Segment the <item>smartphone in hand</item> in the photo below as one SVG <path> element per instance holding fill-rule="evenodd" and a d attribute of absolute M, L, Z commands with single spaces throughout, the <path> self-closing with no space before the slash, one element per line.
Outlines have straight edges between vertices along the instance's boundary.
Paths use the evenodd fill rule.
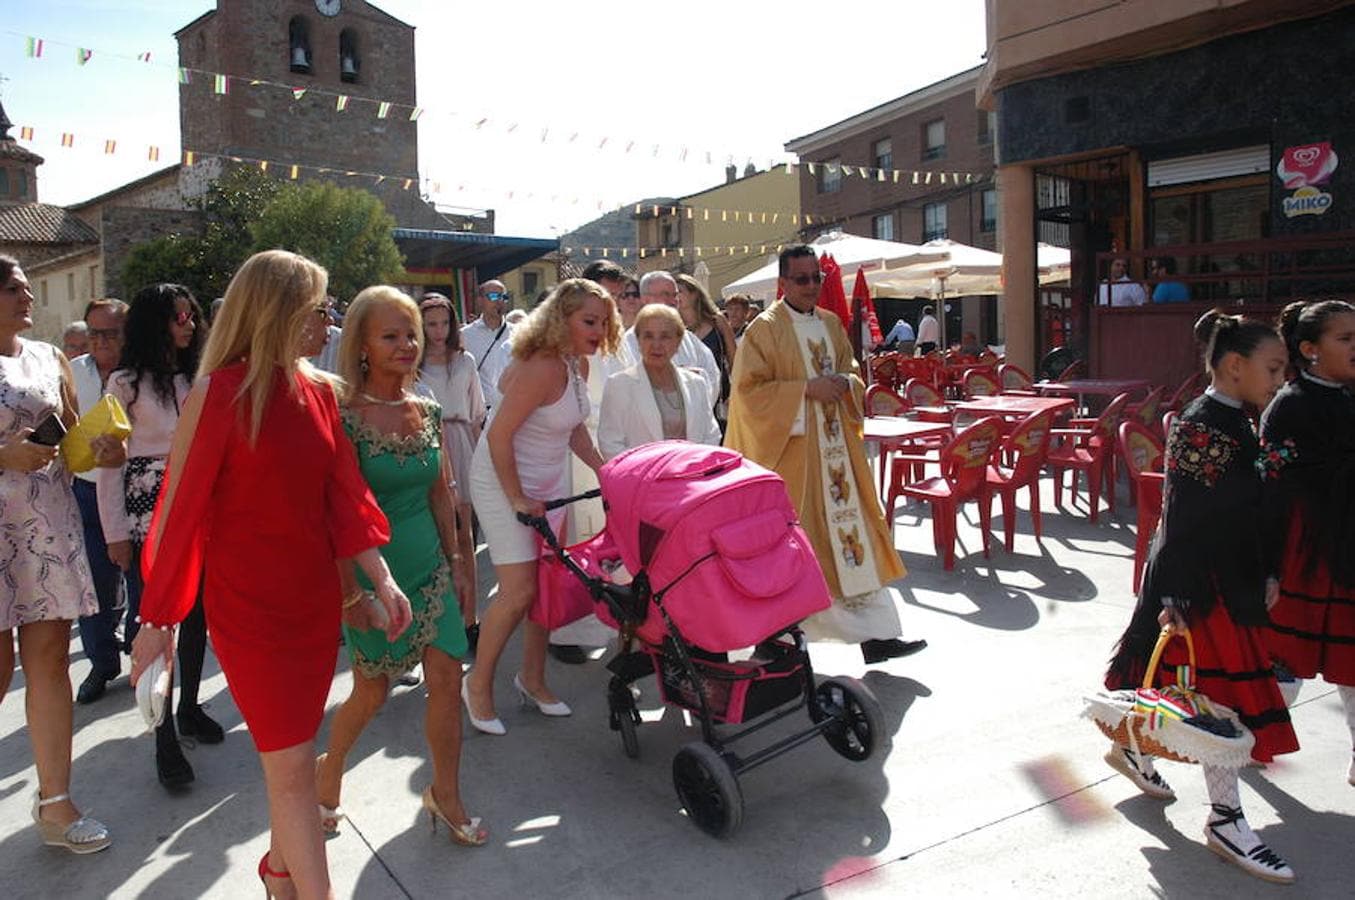
<path fill-rule="evenodd" d="M 52 413 L 41 422 L 28 437 L 29 441 L 43 446 L 52 447 L 57 447 L 68 432 L 57 413 Z"/>

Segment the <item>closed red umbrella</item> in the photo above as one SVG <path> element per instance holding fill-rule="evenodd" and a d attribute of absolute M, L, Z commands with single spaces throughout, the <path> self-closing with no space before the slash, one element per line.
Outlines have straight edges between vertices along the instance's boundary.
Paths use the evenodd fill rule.
<path fill-rule="evenodd" d="M 873 348 L 883 342 L 883 335 L 863 267 L 858 267 L 852 297 L 852 309 L 860 308 L 865 318 L 869 328 L 870 343 Z"/>
<path fill-rule="evenodd" d="M 842 285 L 841 269 L 831 255 L 825 254 L 819 258 L 819 265 L 823 278 L 817 304 L 821 308 L 837 314 L 850 335 L 851 325 L 851 312 Z"/>

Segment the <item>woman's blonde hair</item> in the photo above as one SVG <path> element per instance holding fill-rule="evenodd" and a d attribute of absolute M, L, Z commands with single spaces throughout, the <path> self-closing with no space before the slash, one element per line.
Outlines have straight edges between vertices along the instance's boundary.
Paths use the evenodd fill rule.
<path fill-rule="evenodd" d="M 606 318 L 599 348 L 599 353 L 612 354 L 619 348 L 621 336 L 617 310 L 611 296 L 601 285 L 583 278 L 571 278 L 561 283 L 528 316 L 526 320 L 514 330 L 512 338 L 513 354 L 516 359 L 527 359 L 539 353 L 554 355 L 566 355 L 572 352 L 567 319 L 580 309 L 589 297 L 597 298 L 604 305 Z"/>
<path fill-rule="evenodd" d="M 633 326 L 637 338 L 643 325 L 650 320 L 657 319 L 672 327 L 676 335 L 680 340 L 687 330 L 679 312 L 674 308 L 663 303 L 650 303 L 642 307 L 636 315 Z"/>
<path fill-rule="evenodd" d="M 293 379 L 297 372 L 319 385 L 330 382 L 302 357 L 303 332 L 309 318 L 316 316 L 326 305 L 327 271 L 307 258 L 283 250 L 271 250 L 251 255 L 234 275 L 226 291 L 224 303 L 212 327 L 198 367 L 198 377 L 207 376 L 242 359 L 247 363 L 246 373 L 235 399 L 249 398 L 249 438 L 252 446 L 257 440 L 278 367 L 282 369 L 291 390 L 295 390 Z"/>
<path fill-rule="evenodd" d="M 404 312 L 413 324 L 418 347 L 417 358 L 422 358 L 425 340 L 419 307 L 409 295 L 389 285 L 379 285 L 366 288 L 357 294 L 347 310 L 338 356 L 338 373 L 343 381 L 341 392 L 344 402 L 350 402 L 365 384 L 365 374 L 362 369 L 362 358 L 368 320 L 373 312 L 382 307 L 393 306 Z M 404 386 L 407 390 L 418 375 L 416 368 L 408 377 Z"/>
<path fill-rule="evenodd" d="M 694 296 L 693 310 L 696 314 L 699 321 L 709 323 L 713 325 L 722 314 L 704 286 L 694 278 L 685 274 L 678 274 L 673 277 L 680 288 L 684 288 Z"/>

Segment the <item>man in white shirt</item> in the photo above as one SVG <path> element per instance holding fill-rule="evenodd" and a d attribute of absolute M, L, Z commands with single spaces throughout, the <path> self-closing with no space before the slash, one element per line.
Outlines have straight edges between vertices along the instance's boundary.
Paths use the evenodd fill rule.
<path fill-rule="evenodd" d="M 681 345 L 672 360 L 674 365 L 695 369 L 702 372 L 710 388 L 710 397 L 718 397 L 721 382 L 719 367 L 710 349 L 690 331 L 685 331 Z M 668 272 L 657 271 L 644 274 L 640 280 L 641 304 L 661 303 L 677 309 L 677 287 L 675 279 Z M 622 350 L 628 359 L 627 366 L 641 359 L 638 340 L 632 327 L 624 335 Z"/>
<path fill-rule="evenodd" d="M 1143 285 L 1130 279 L 1127 273 L 1127 261 L 1116 257 L 1111 263 L 1109 283 L 1104 282 L 1099 286 L 1098 305 L 1117 307 L 1138 306 L 1148 303 L 1148 295 Z"/>
<path fill-rule="evenodd" d="M 918 351 L 924 355 L 937 349 L 940 338 L 939 322 L 934 315 L 934 309 L 930 306 L 925 306 L 918 324 L 916 334 L 916 342 Z"/>
<path fill-rule="evenodd" d="M 104 695 L 107 683 L 120 675 L 120 650 L 116 630 L 122 610 L 118 608 L 122 572 L 109 557 L 98 510 L 95 470 L 75 475 L 72 485 L 81 515 L 86 549 L 99 609 L 94 615 L 79 618 L 79 629 L 83 650 L 92 667 L 76 693 L 81 704 L 91 703 Z M 79 412 L 82 416 L 95 405 L 103 394 L 108 377 L 117 366 L 122 352 L 124 322 L 128 305 L 117 299 L 103 299 L 90 302 L 85 313 L 91 352 L 71 360 Z M 101 454 L 97 457 L 102 464 L 112 462 Z"/>
<path fill-rule="evenodd" d="M 481 317 L 461 329 L 462 345 L 475 361 L 487 408 L 492 409 L 500 403 L 501 395 L 498 389 L 498 381 L 509 357 L 502 348 L 511 341 L 513 326 L 503 319 L 511 303 L 511 297 L 503 283 L 496 280 L 489 280 L 480 285 L 477 291 L 477 302 Z"/>

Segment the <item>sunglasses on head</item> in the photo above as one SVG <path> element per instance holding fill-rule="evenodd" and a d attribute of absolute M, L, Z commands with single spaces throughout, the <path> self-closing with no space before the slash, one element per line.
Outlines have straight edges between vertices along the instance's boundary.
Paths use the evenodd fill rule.
<path fill-rule="evenodd" d="M 177 311 L 174 318 L 175 323 L 180 326 L 184 326 L 196 320 L 195 314 L 191 310 Z"/>
<path fill-rule="evenodd" d="M 822 272 L 815 272 L 812 274 L 803 274 L 792 276 L 786 276 L 788 280 L 799 286 L 805 286 L 812 283 L 817 284 L 822 282 Z"/>

